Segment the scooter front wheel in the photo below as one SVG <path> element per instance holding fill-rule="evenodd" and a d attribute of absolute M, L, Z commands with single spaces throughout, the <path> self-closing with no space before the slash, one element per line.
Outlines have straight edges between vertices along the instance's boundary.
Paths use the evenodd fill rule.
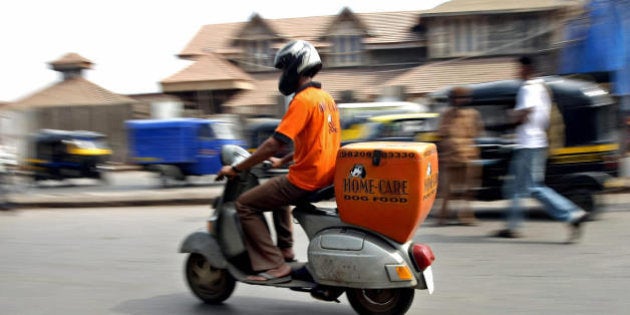
<path fill-rule="evenodd" d="M 187 258 L 185 269 L 185 274 L 188 285 L 193 293 L 204 302 L 210 304 L 218 304 L 230 297 L 234 290 L 236 282 L 232 275 L 225 269 L 214 268 L 207 259 L 202 254 L 193 253 Z"/>
<path fill-rule="evenodd" d="M 394 289 L 347 289 L 346 292 L 347 297 L 352 307 L 358 314 L 365 315 L 384 315 L 405 314 L 410 307 L 414 299 L 415 291 L 413 288 L 396 288 Z"/>

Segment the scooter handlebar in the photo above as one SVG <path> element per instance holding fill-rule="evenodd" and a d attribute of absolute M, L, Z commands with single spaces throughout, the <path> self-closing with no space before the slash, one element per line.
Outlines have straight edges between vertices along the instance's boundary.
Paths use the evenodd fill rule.
<path fill-rule="evenodd" d="M 264 170 L 269 170 L 273 168 L 273 165 L 271 161 L 267 160 L 266 160 L 261 163 L 261 168 Z"/>

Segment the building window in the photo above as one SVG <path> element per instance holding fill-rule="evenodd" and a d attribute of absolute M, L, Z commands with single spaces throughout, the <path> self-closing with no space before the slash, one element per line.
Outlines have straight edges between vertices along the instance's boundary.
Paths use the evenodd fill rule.
<path fill-rule="evenodd" d="M 451 26 L 452 44 L 451 55 L 467 55 L 479 53 L 482 45 L 479 44 L 484 40 L 481 37 L 479 24 L 473 19 L 458 19 L 453 21 Z"/>
<path fill-rule="evenodd" d="M 520 19 L 520 23 L 517 29 L 519 38 L 527 38 L 527 40 L 523 40 L 517 47 L 526 52 L 544 49 L 549 45 L 549 33 L 544 31 L 550 24 L 545 20 L 539 16 L 532 15 L 528 16 L 524 16 Z"/>
<path fill-rule="evenodd" d="M 362 37 L 355 35 L 339 35 L 331 37 L 331 42 L 332 44 L 329 61 L 332 66 L 352 66 L 361 65 L 363 61 L 363 52 Z"/>
<path fill-rule="evenodd" d="M 493 17 L 488 20 L 488 40 L 492 47 L 504 47 L 499 50 L 493 50 L 491 54 L 513 54 L 534 52 L 545 48 L 549 45 L 548 34 L 543 30 L 549 25 L 537 15 L 531 14 L 526 15 Z"/>
<path fill-rule="evenodd" d="M 429 27 L 430 37 L 431 44 L 430 45 L 431 57 L 444 57 L 449 55 L 450 53 L 449 37 L 447 24 L 440 20 L 436 20 L 433 25 Z"/>
<path fill-rule="evenodd" d="M 245 42 L 244 46 L 246 55 L 245 66 L 248 70 L 269 70 L 269 67 L 272 67 L 273 59 L 273 54 L 271 50 L 269 40 L 254 40 Z"/>
<path fill-rule="evenodd" d="M 486 17 L 460 17 L 445 21 L 436 21 L 433 26 L 431 41 L 431 51 L 433 57 L 459 57 L 479 55 L 492 55 L 526 53 L 548 48 L 550 40 L 550 34 L 544 31 L 549 24 L 538 15 L 528 14 L 530 15 L 505 15 Z"/>

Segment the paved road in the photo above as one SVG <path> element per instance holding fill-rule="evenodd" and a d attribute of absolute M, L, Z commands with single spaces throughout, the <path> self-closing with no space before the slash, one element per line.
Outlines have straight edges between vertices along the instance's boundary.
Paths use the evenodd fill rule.
<path fill-rule="evenodd" d="M 105 181 L 84 178 L 76 179 L 67 179 L 62 181 L 50 180 L 46 180 L 34 182 L 25 175 L 14 179 L 19 187 L 16 188 L 36 193 L 40 192 L 49 193 L 64 193 L 70 190 L 74 191 L 113 192 L 133 190 L 156 189 L 163 189 L 161 180 L 157 174 L 152 172 L 136 170 L 128 171 L 115 171 L 105 172 Z M 187 182 L 183 182 L 172 180 L 169 181 L 171 188 L 180 188 L 187 187 L 189 188 L 213 186 L 219 184 L 214 181 L 214 175 L 207 175 L 205 176 L 190 176 Z"/>
<path fill-rule="evenodd" d="M 10 193 L 8 199 L 20 208 L 39 207 L 69 207 L 92 206 L 114 206 L 158 204 L 209 204 L 212 199 L 221 192 L 223 182 L 215 182 L 213 175 L 201 177 L 193 177 L 187 182 L 172 183 L 169 188 L 162 188 L 160 181 L 154 173 L 139 171 L 126 171 L 124 172 L 111 172 L 106 175 L 107 183 L 91 179 L 72 179 L 61 181 L 41 181 L 35 185 L 25 177 L 18 177 L 13 179 L 15 184 L 9 189 Z"/>
<path fill-rule="evenodd" d="M 201 304 L 191 294 L 183 281 L 182 268 L 185 256 L 177 253 L 179 242 L 190 232 L 203 227 L 208 214 L 207 205 L 141 207 L 28 209 L 0 213 L 0 314 L 233 314 L 354 314 L 344 297 L 339 304 L 314 301 L 306 294 L 286 290 L 240 285 L 224 306 L 212 307 Z M 492 211 L 483 212 L 481 225 L 473 227 L 452 226 L 434 227 L 431 219 L 417 232 L 416 240 L 431 244 L 437 257 L 435 265 L 436 293 L 430 297 L 425 291 L 418 291 L 410 314 L 626 314 L 630 306 L 627 293 L 630 289 L 630 246 L 626 245 L 630 237 L 630 212 L 618 207 L 603 214 L 600 220 L 588 224 L 582 244 L 563 245 L 567 232 L 562 224 L 542 219 L 533 219 L 526 223 L 526 238 L 517 240 L 494 239 L 486 236 L 502 226 L 502 221 L 495 219 Z M 305 260 L 306 239 L 298 226 L 296 252 L 300 259 Z"/>

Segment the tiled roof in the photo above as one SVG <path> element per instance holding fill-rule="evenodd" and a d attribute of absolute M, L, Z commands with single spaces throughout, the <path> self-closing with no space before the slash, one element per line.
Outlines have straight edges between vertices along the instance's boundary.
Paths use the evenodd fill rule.
<path fill-rule="evenodd" d="M 198 57 L 195 62 L 177 73 L 161 81 L 162 84 L 185 82 L 208 81 L 237 80 L 242 80 L 251 81 L 252 79 L 247 73 L 238 67 L 212 53 L 208 53 Z"/>
<path fill-rule="evenodd" d="M 405 69 L 386 67 L 380 67 L 378 68 L 355 68 L 322 70 L 322 72 L 315 77 L 315 80 L 321 82 L 327 91 L 333 95 L 336 99 L 340 99 L 344 91 L 352 90 L 355 98 L 366 100 L 380 94 L 383 83 L 388 81 L 405 72 Z"/>
<path fill-rule="evenodd" d="M 370 33 L 373 37 L 366 38 L 366 43 L 380 44 L 387 43 L 395 43 L 404 42 L 410 40 L 416 40 L 415 34 L 411 30 L 418 22 L 419 14 L 424 11 L 402 11 L 400 12 L 392 12 L 370 13 L 358 14 L 360 19 L 368 26 Z"/>
<path fill-rule="evenodd" d="M 135 100 L 123 95 L 116 94 L 97 85 L 81 77 L 74 78 L 62 81 L 22 99 L 10 104 L 11 108 L 28 108 L 51 107 L 69 106 L 78 105 L 109 105 L 128 104 L 135 103 Z"/>
<path fill-rule="evenodd" d="M 373 96 L 380 94 L 380 90 L 382 83 L 387 81 L 404 72 L 406 70 L 387 68 L 377 69 L 355 68 L 350 69 L 325 69 L 315 76 L 314 80 L 322 83 L 323 89 L 330 93 L 335 99 L 340 99 L 344 91 L 352 90 L 355 98 L 362 99 L 368 99 Z M 277 98 L 281 95 L 278 91 L 278 80 L 281 72 L 268 73 L 252 75 L 255 81 L 254 86 L 252 90 L 242 92 L 223 104 L 225 106 L 238 106 L 271 105 L 277 103 Z"/>
<path fill-rule="evenodd" d="M 278 93 L 277 85 L 279 72 L 277 73 L 253 74 L 254 82 L 254 87 L 250 90 L 242 91 L 223 104 L 223 106 L 247 106 L 270 105 L 277 103 L 277 97 L 282 94 Z"/>
<path fill-rule="evenodd" d="M 234 34 L 242 28 L 244 24 L 243 22 L 239 22 L 235 23 L 212 24 L 210 28 L 208 25 L 202 27 L 182 51 L 179 55 L 181 57 L 189 57 L 230 47 L 230 42 L 233 38 Z"/>
<path fill-rule="evenodd" d="M 405 92 L 415 95 L 423 95 L 451 85 L 480 83 L 491 81 L 516 78 L 518 68 L 514 58 L 502 58 L 492 58 L 457 60 L 453 60 L 429 63 L 415 68 L 402 75 L 395 78 L 385 83 L 386 86 L 394 86 L 401 85 L 406 86 Z"/>
<path fill-rule="evenodd" d="M 416 24 L 420 11 L 402 11 L 400 12 L 358 13 L 354 15 L 368 28 L 369 37 L 368 42 L 373 44 L 397 42 L 404 41 L 414 36 L 410 29 Z M 204 25 L 180 53 L 180 57 L 187 57 L 211 51 L 220 51 L 231 46 L 232 41 L 237 38 L 237 35 L 249 22 L 244 22 Z M 279 36 L 288 40 L 301 39 L 316 43 L 326 34 L 325 32 L 336 19 L 337 15 L 319 16 L 265 20 L 271 29 L 275 30 Z"/>
<path fill-rule="evenodd" d="M 334 16 L 315 16 L 311 17 L 294 18 L 282 19 L 274 19 L 268 20 L 270 25 L 277 31 L 279 36 L 289 39 L 301 39 L 309 41 L 316 41 L 321 36 L 323 32 L 333 20 Z"/>
<path fill-rule="evenodd" d="M 93 62 L 88 59 L 85 58 L 76 53 L 68 53 L 54 61 L 50 62 L 51 65 L 55 66 L 59 65 L 80 64 L 93 64 Z"/>
<path fill-rule="evenodd" d="M 450 0 L 429 10 L 422 12 L 422 16 L 459 14 L 469 14 L 473 12 L 485 13 L 490 12 L 515 12 L 541 10 L 549 10 L 578 4 L 581 1 L 575 0 L 529 0 L 525 1 L 505 0 Z"/>

